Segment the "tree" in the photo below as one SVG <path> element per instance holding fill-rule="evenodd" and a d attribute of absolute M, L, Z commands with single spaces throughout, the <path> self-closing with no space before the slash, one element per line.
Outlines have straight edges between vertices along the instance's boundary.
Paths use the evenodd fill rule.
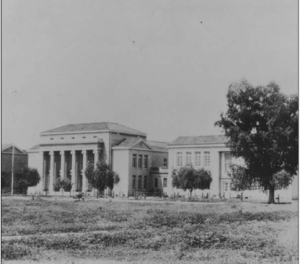
<path fill-rule="evenodd" d="M 96 164 L 96 168 L 93 168 L 91 163 L 88 163 L 85 171 L 85 175 L 88 180 L 93 187 L 94 188 L 96 188 L 99 192 L 103 192 L 108 187 L 111 191 L 116 183 L 117 184 L 120 180 L 120 179 L 117 173 L 112 170 L 111 166 L 107 164 L 103 161 L 101 161 Z"/>
<path fill-rule="evenodd" d="M 238 176 L 247 186 L 252 182 L 257 182 L 265 191 L 269 191 L 269 198 L 268 203 L 275 203 L 274 194 L 276 188 L 283 188 L 290 184 L 298 169 L 298 96 L 294 95 L 289 97 L 282 94 L 278 85 L 273 82 L 265 86 L 252 87 L 245 79 L 239 83 L 230 85 L 227 95 L 228 109 L 226 113 L 221 113 L 221 119 L 214 124 L 223 129 L 228 140 L 228 145 L 234 157 L 242 157 L 245 163 L 242 175 L 240 168 L 238 175 L 234 180 L 238 180 Z"/>
<path fill-rule="evenodd" d="M 195 189 L 202 189 L 200 190 L 208 189 L 210 188 L 210 184 L 212 180 L 212 179 L 210 171 L 207 171 L 203 169 L 196 170 L 192 167 L 186 166 L 188 167 L 181 167 L 179 171 L 175 170 L 173 171 L 172 178 L 172 186 L 181 189 L 183 189 L 184 191 L 189 190 L 190 192 L 191 197 L 192 195 L 192 191 Z"/>
<path fill-rule="evenodd" d="M 60 181 L 60 186 L 64 191 L 69 192 L 70 192 L 70 197 L 71 195 L 72 186 L 73 184 L 69 178 L 65 178 L 61 180 Z"/>
<path fill-rule="evenodd" d="M 28 193 L 27 192 L 28 187 L 35 186 L 40 182 L 40 177 L 38 172 L 36 169 L 28 167 L 26 167 L 17 172 L 16 175 L 16 184 L 18 189 L 24 194 Z"/>

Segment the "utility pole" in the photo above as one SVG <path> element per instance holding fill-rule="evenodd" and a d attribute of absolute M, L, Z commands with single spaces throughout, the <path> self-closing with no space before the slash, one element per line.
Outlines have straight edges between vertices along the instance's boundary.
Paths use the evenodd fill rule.
<path fill-rule="evenodd" d="M 13 195 L 14 181 L 14 144 L 12 144 L 12 174 L 11 189 L 11 195 Z"/>

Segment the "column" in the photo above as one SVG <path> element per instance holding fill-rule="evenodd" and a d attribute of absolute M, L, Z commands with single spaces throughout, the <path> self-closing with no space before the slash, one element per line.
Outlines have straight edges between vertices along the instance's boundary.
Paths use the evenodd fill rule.
<path fill-rule="evenodd" d="M 60 175 L 61 179 L 64 179 L 65 177 L 65 155 L 64 151 L 60 151 L 61 159 Z"/>
<path fill-rule="evenodd" d="M 94 155 L 94 166 L 96 169 L 96 165 L 99 160 L 99 154 L 98 149 L 97 149 L 93 151 Z"/>
<path fill-rule="evenodd" d="M 54 152 L 52 151 L 49 152 L 50 156 L 50 163 L 49 178 L 49 193 L 52 193 L 53 192 L 53 188 L 54 174 Z"/>
<path fill-rule="evenodd" d="M 41 176 L 42 180 L 41 185 L 42 183 L 41 187 L 42 185 L 41 191 L 45 189 L 43 188 L 46 188 L 46 180 L 45 176 L 46 170 L 46 164 L 44 156 L 44 152 L 42 152 L 44 151 L 40 152 L 41 158 Z"/>
<path fill-rule="evenodd" d="M 76 174 L 75 168 L 76 164 L 76 155 L 75 150 L 73 150 L 71 151 L 72 159 L 72 164 L 71 175 L 72 189 L 73 193 L 76 189 L 76 178 L 75 180 Z"/>
<path fill-rule="evenodd" d="M 87 189 L 87 179 L 85 175 L 85 173 L 87 162 L 87 151 L 85 150 L 82 151 L 83 157 L 83 162 L 82 177 L 82 192 L 84 192 L 85 193 Z"/>

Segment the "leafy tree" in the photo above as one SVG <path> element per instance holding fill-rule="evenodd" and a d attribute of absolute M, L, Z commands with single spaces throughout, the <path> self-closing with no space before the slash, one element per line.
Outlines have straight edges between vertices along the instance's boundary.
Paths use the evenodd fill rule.
<path fill-rule="evenodd" d="M 16 173 L 16 184 L 18 189 L 24 194 L 28 193 L 27 192 L 28 187 L 32 186 L 36 186 L 40 181 L 40 177 L 38 172 L 37 170 L 33 168 L 25 167 L 26 168 L 22 168 L 19 172 Z"/>
<path fill-rule="evenodd" d="M 179 171 L 175 170 L 173 171 L 172 178 L 172 186 L 181 189 L 183 189 L 184 191 L 189 190 L 190 192 L 191 197 L 192 195 L 192 191 L 195 189 L 202 189 L 200 190 L 208 189 L 210 188 L 210 184 L 212 180 L 211 174 L 210 171 L 207 171 L 203 169 L 196 170 L 192 167 L 189 166 L 185 167 L 181 167 Z"/>
<path fill-rule="evenodd" d="M 283 188 L 290 184 L 298 168 L 298 95 L 288 97 L 282 94 L 278 85 L 272 82 L 266 86 L 253 87 L 245 80 L 238 83 L 230 85 L 227 95 L 228 109 L 226 113 L 221 113 L 221 119 L 214 124 L 223 128 L 228 139 L 228 145 L 234 157 L 243 157 L 245 162 L 244 169 L 239 169 L 238 174 L 233 174 L 234 181 L 238 181 L 240 176 L 241 185 L 245 184 L 244 188 L 252 182 L 256 182 L 265 190 L 269 190 L 269 198 L 268 203 L 274 203 L 274 193 L 276 188 Z M 243 170 L 243 174 L 239 173 Z"/>
<path fill-rule="evenodd" d="M 56 178 L 53 184 L 54 191 L 60 191 L 60 190 L 62 187 L 61 179 L 60 178 Z"/>
<path fill-rule="evenodd" d="M 70 192 L 70 196 L 71 196 L 71 192 L 73 183 L 71 181 L 69 178 L 65 178 L 60 181 L 60 185 L 63 190 L 67 192 Z"/>
<path fill-rule="evenodd" d="M 96 164 L 96 169 L 92 168 L 93 165 L 90 163 L 87 164 L 87 167 L 85 171 L 85 175 L 88 180 L 94 188 L 101 192 L 108 188 L 112 190 L 115 184 L 117 184 L 120 180 L 120 179 L 117 173 L 112 170 L 111 166 L 107 164 L 103 161 L 101 161 Z"/>

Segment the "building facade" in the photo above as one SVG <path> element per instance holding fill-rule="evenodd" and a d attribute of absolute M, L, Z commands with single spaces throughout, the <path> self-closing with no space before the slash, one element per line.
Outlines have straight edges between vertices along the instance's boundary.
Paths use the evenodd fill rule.
<path fill-rule="evenodd" d="M 140 175 L 143 181 L 150 181 L 142 186 L 151 187 L 151 167 L 162 164 L 164 159 L 168 154 L 165 142 L 160 144 L 165 146 L 155 147 L 158 143 L 147 141 L 147 134 L 119 124 L 108 122 L 101 122 L 99 123 L 77 124 L 71 124 L 40 133 L 40 140 L 39 144 L 28 150 L 29 158 L 29 166 L 37 168 L 41 176 L 41 181 L 38 186 L 28 191 L 37 192 L 47 191 L 51 194 L 56 194 L 61 195 L 61 191 L 53 189 L 53 184 L 57 178 L 69 178 L 73 184 L 71 193 L 79 192 L 90 193 L 92 189 L 85 176 L 85 171 L 88 161 L 95 165 L 98 161 L 102 160 L 111 165 L 113 170 L 119 174 L 120 178 L 120 183 L 116 185 L 114 191 L 120 195 L 128 196 L 132 190 L 133 184 L 133 176 L 136 176 L 137 188 L 140 188 Z M 138 165 L 142 164 L 142 168 L 138 167 L 135 169 L 130 165 L 133 163 L 134 156 Z"/>
<path fill-rule="evenodd" d="M 12 144 L 3 144 L 2 146 L 1 161 L 1 178 L 2 176 L 5 182 L 5 187 L 4 192 L 9 192 L 11 189 L 12 169 L 13 170 L 15 174 L 28 166 L 28 154 L 23 150 Z M 16 184 L 13 185 L 16 187 Z"/>
<path fill-rule="evenodd" d="M 231 191 L 231 179 L 229 175 L 229 167 L 231 163 L 239 164 L 243 164 L 243 159 L 234 159 L 230 153 L 230 149 L 226 145 L 227 141 L 226 137 L 222 135 L 217 136 L 207 136 L 185 137 L 179 137 L 173 141 L 168 145 L 169 159 L 169 181 L 172 182 L 172 174 L 174 170 L 177 170 L 184 166 L 192 166 L 196 169 L 203 168 L 211 172 L 212 180 L 210 187 L 210 189 L 201 191 L 202 190 L 196 190 L 193 192 L 197 195 L 203 194 L 217 197 L 224 196 L 228 198 L 236 196 L 242 192 Z M 252 190 L 247 190 L 243 192 L 243 196 L 247 199 L 266 199 L 267 194 L 258 188 L 258 186 L 254 186 Z M 281 200 L 292 200 L 292 185 L 288 189 L 275 191 L 275 195 L 280 195 Z M 182 190 L 174 188 L 171 185 L 167 192 L 171 195 L 178 193 L 182 195 L 188 195 L 188 191 L 184 192 Z M 296 188 L 294 186 L 293 197 L 298 197 L 295 193 Z"/>

